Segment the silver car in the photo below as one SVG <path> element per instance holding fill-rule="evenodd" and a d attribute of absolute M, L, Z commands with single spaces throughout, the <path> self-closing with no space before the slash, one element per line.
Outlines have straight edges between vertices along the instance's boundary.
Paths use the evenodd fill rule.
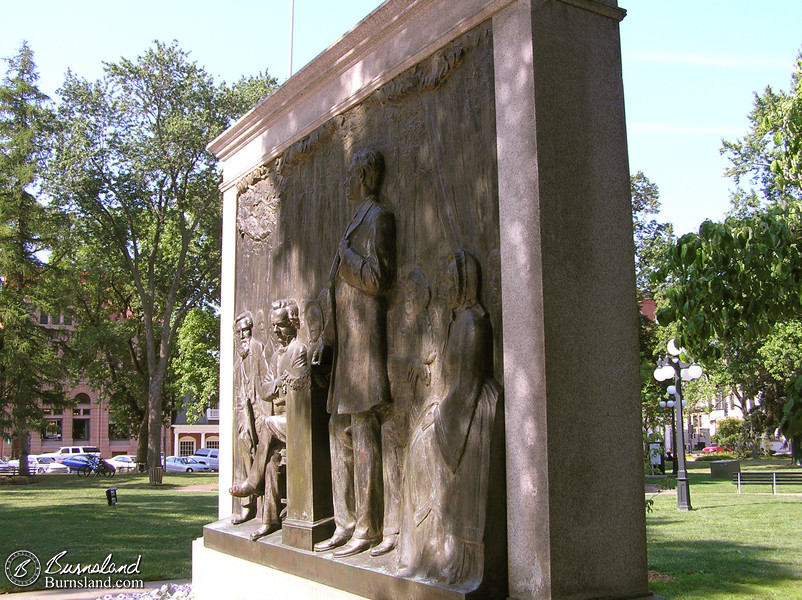
<path fill-rule="evenodd" d="M 184 457 L 168 456 L 165 461 L 165 470 L 168 472 L 183 472 L 187 473 L 198 472 L 206 472 L 210 471 L 209 467 L 197 461 L 191 457 Z"/>
<path fill-rule="evenodd" d="M 193 458 L 199 462 L 207 466 L 211 471 L 219 471 L 219 450 L 212 448 L 200 448 L 193 454 Z"/>

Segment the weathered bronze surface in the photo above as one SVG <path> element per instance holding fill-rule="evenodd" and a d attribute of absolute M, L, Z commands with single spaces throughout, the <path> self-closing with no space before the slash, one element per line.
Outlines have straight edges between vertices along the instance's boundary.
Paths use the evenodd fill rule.
<path fill-rule="evenodd" d="M 283 540 L 307 549 L 330 531 L 332 509 L 336 526 L 331 538 L 315 546 L 327 563 L 358 560 L 365 568 L 422 579 L 451 590 L 472 590 L 488 579 L 482 573 L 503 563 L 505 530 L 503 461 L 495 460 L 492 448 L 503 447 L 503 415 L 495 415 L 502 373 L 499 244 L 492 42 L 489 25 L 484 23 L 394 79 L 360 104 L 335 117 L 242 180 L 238 187 L 236 308 L 258 312 L 254 332 L 274 356 L 281 342 L 268 339 L 262 310 L 274 298 L 295 298 L 304 318 L 298 336 L 312 384 L 304 401 L 287 400 L 286 426 L 288 503 Z M 256 452 L 252 447 L 238 458 L 240 474 Z M 432 295 L 429 281 L 441 281 L 442 294 Z M 504 596 L 504 583 L 486 596 Z M 235 422 L 248 422 L 239 408 Z M 483 551 L 490 535 L 493 551 Z"/>
<path fill-rule="evenodd" d="M 241 481 L 254 477 L 260 477 L 263 467 L 254 464 L 259 442 L 257 423 L 262 421 L 267 407 L 262 402 L 265 393 L 264 384 L 270 372 L 266 361 L 263 343 L 253 337 L 253 318 L 249 310 L 238 314 L 234 325 L 237 350 L 234 367 L 235 397 L 235 414 L 236 440 L 239 460 L 235 460 L 235 477 Z M 232 516 L 232 523 L 237 524 L 255 518 L 257 509 L 257 497 L 260 493 L 255 486 L 247 494 L 243 494 L 239 513 Z M 268 413 L 272 415 L 272 406 Z"/>
<path fill-rule="evenodd" d="M 284 544 L 311 551 L 314 544 L 330 536 L 334 528 L 331 491 L 331 466 L 328 442 L 328 414 L 325 409 L 330 369 L 330 352 L 323 342 L 322 334 L 325 325 L 322 308 L 317 300 L 307 300 L 303 307 L 303 337 L 307 353 L 310 377 L 307 396 L 301 402 L 287 402 L 287 516 L 282 523 L 282 538 Z"/>
<path fill-rule="evenodd" d="M 252 534 L 254 540 L 280 528 L 280 515 L 281 489 L 279 479 L 283 451 L 287 441 L 287 405 L 308 407 L 311 402 L 311 372 L 307 360 L 307 347 L 296 338 L 299 326 L 299 309 L 296 301 L 292 299 L 274 301 L 270 315 L 271 329 L 277 345 L 260 386 L 259 410 L 255 419 L 257 446 L 247 477 L 240 483 L 234 483 L 230 490 L 232 496 L 243 497 L 263 496 L 262 509 L 262 526 Z"/>
<path fill-rule="evenodd" d="M 250 541 L 249 536 L 256 527 L 252 522 L 233 527 L 228 521 L 218 521 L 204 527 L 204 545 L 209 548 L 285 572 L 299 575 L 322 584 L 368 598 L 379 600 L 458 600 L 487 598 L 488 596 L 451 590 L 425 582 L 402 578 L 393 574 L 394 569 L 392 555 L 375 558 L 365 553 L 350 557 L 335 559 L 331 552 L 319 553 L 289 547 L 282 542 L 281 534 L 274 533 L 262 538 L 257 542 Z"/>
<path fill-rule="evenodd" d="M 381 531 L 381 512 L 383 500 L 380 411 L 391 402 L 387 365 L 386 296 L 394 282 L 396 238 L 394 213 L 381 203 L 378 195 L 384 172 L 384 158 L 380 152 L 370 149 L 357 152 L 346 174 L 346 197 L 358 206 L 339 243 L 330 272 L 335 351 L 327 407 L 330 414 L 329 437 L 333 465 L 332 476 L 335 530 L 330 539 L 315 545 L 315 550 L 323 551 L 343 546 L 335 552 L 335 556 L 348 556 L 366 550 L 376 543 Z"/>
<path fill-rule="evenodd" d="M 399 540 L 398 564 L 401 575 L 419 577 L 468 590 L 476 589 L 483 579 L 485 514 L 487 500 L 491 434 L 500 387 L 492 376 L 492 338 L 491 325 L 486 312 L 478 300 L 480 270 L 477 260 L 467 251 L 459 250 L 446 259 L 438 286 L 440 296 L 454 313 L 440 350 L 431 390 L 413 427 L 404 465 L 403 498 L 403 516 Z"/>

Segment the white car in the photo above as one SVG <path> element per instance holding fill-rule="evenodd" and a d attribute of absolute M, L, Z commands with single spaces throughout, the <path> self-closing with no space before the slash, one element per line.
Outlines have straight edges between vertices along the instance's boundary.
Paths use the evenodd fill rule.
<path fill-rule="evenodd" d="M 186 457 L 168 456 L 165 461 L 165 470 L 168 472 L 183 472 L 187 473 L 198 472 L 207 472 L 211 469 L 205 465 L 197 461 L 192 457 Z"/>
<path fill-rule="evenodd" d="M 57 462 L 61 462 L 65 459 L 73 455 L 82 454 L 94 454 L 100 457 L 101 453 L 100 449 L 94 446 L 68 446 L 62 447 L 57 451 L 40 455 L 54 458 Z"/>
<path fill-rule="evenodd" d="M 137 467 L 136 458 L 131 456 L 123 455 L 119 455 L 105 461 L 114 466 L 117 472 L 126 472 L 135 471 Z"/>
<path fill-rule="evenodd" d="M 60 473 L 67 474 L 71 471 L 68 467 L 58 462 L 50 456 L 36 456 L 34 457 L 38 464 L 45 474 L 58 474 Z"/>
<path fill-rule="evenodd" d="M 28 471 L 30 475 L 37 474 L 41 474 L 45 473 L 44 467 L 39 465 L 35 457 L 30 455 L 27 457 L 28 467 Z M 19 459 L 13 459 L 8 462 L 8 466 L 9 465 L 18 471 L 19 469 Z"/>

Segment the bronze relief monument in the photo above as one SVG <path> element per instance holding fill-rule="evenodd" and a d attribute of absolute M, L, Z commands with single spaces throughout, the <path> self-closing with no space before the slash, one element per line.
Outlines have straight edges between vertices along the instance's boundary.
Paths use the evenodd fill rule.
<path fill-rule="evenodd" d="M 221 454 L 219 522 L 208 525 L 193 551 L 193 581 L 198 599 L 260 597 L 266 588 L 280 595 L 335 598 L 644 600 L 649 597 L 646 574 L 631 220 L 617 26 L 624 13 L 614 0 L 389 0 L 209 146 L 223 160 L 224 234 L 221 367 Z M 609 348 L 616 352 L 618 371 L 609 371 Z"/>
<path fill-rule="evenodd" d="M 334 326 L 334 358 L 327 407 L 331 416 L 329 427 L 331 455 L 334 468 L 332 472 L 335 530 L 331 538 L 315 545 L 316 552 L 335 549 L 334 556 L 347 556 L 364 551 L 376 543 L 381 532 L 381 511 L 383 499 L 380 410 L 391 402 L 387 365 L 386 296 L 394 282 L 396 234 L 394 213 L 379 202 L 378 193 L 384 173 L 384 159 L 379 151 L 369 149 L 359 151 L 350 163 L 346 178 L 346 198 L 357 205 L 356 211 L 337 247 L 330 274 L 331 282 L 330 293 Z"/>
<path fill-rule="evenodd" d="M 284 460 L 287 438 L 287 407 L 311 405 L 312 373 L 324 354 L 332 354 L 332 365 L 321 385 L 327 387 L 328 436 L 334 530 L 331 536 L 314 544 L 314 552 L 331 552 L 335 560 L 369 551 L 371 557 L 381 557 L 399 549 L 391 564 L 394 574 L 470 591 L 481 584 L 484 565 L 484 528 L 493 423 L 500 387 L 493 377 L 492 325 L 479 300 L 481 266 L 470 251 L 459 248 L 438 265 L 438 296 L 432 309 L 431 290 L 423 270 L 414 266 L 405 282 L 396 283 L 396 217 L 381 201 L 380 192 L 385 170 L 384 154 L 374 149 L 360 149 L 350 161 L 344 182 L 345 196 L 356 208 L 333 254 L 326 297 L 330 303 L 330 340 L 323 337 L 323 312 L 317 299 L 305 301 L 306 346 L 300 339 L 299 302 L 292 298 L 272 302 L 270 313 L 273 349 L 267 363 L 262 343 L 250 341 L 250 354 L 260 367 L 247 377 L 253 399 L 238 404 L 236 421 L 252 425 L 243 439 L 243 479 L 230 487 L 231 496 L 248 499 L 231 523 L 238 525 L 254 515 L 256 497 L 261 497 L 262 525 L 248 535 L 254 541 L 281 528 L 280 468 L 284 462 L 291 477 L 299 466 Z M 235 322 L 242 349 L 253 324 L 247 311 Z M 388 328 L 388 304 L 393 303 L 393 328 Z M 241 351 L 237 366 L 245 372 Z M 307 481 L 310 488 L 323 482 Z"/>

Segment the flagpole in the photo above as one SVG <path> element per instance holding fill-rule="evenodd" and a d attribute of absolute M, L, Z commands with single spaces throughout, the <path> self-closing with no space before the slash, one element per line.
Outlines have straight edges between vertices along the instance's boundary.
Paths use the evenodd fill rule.
<path fill-rule="evenodd" d="M 291 77 L 293 73 L 293 42 L 294 20 L 294 0 L 290 0 L 290 17 L 289 40 L 289 77 Z"/>

